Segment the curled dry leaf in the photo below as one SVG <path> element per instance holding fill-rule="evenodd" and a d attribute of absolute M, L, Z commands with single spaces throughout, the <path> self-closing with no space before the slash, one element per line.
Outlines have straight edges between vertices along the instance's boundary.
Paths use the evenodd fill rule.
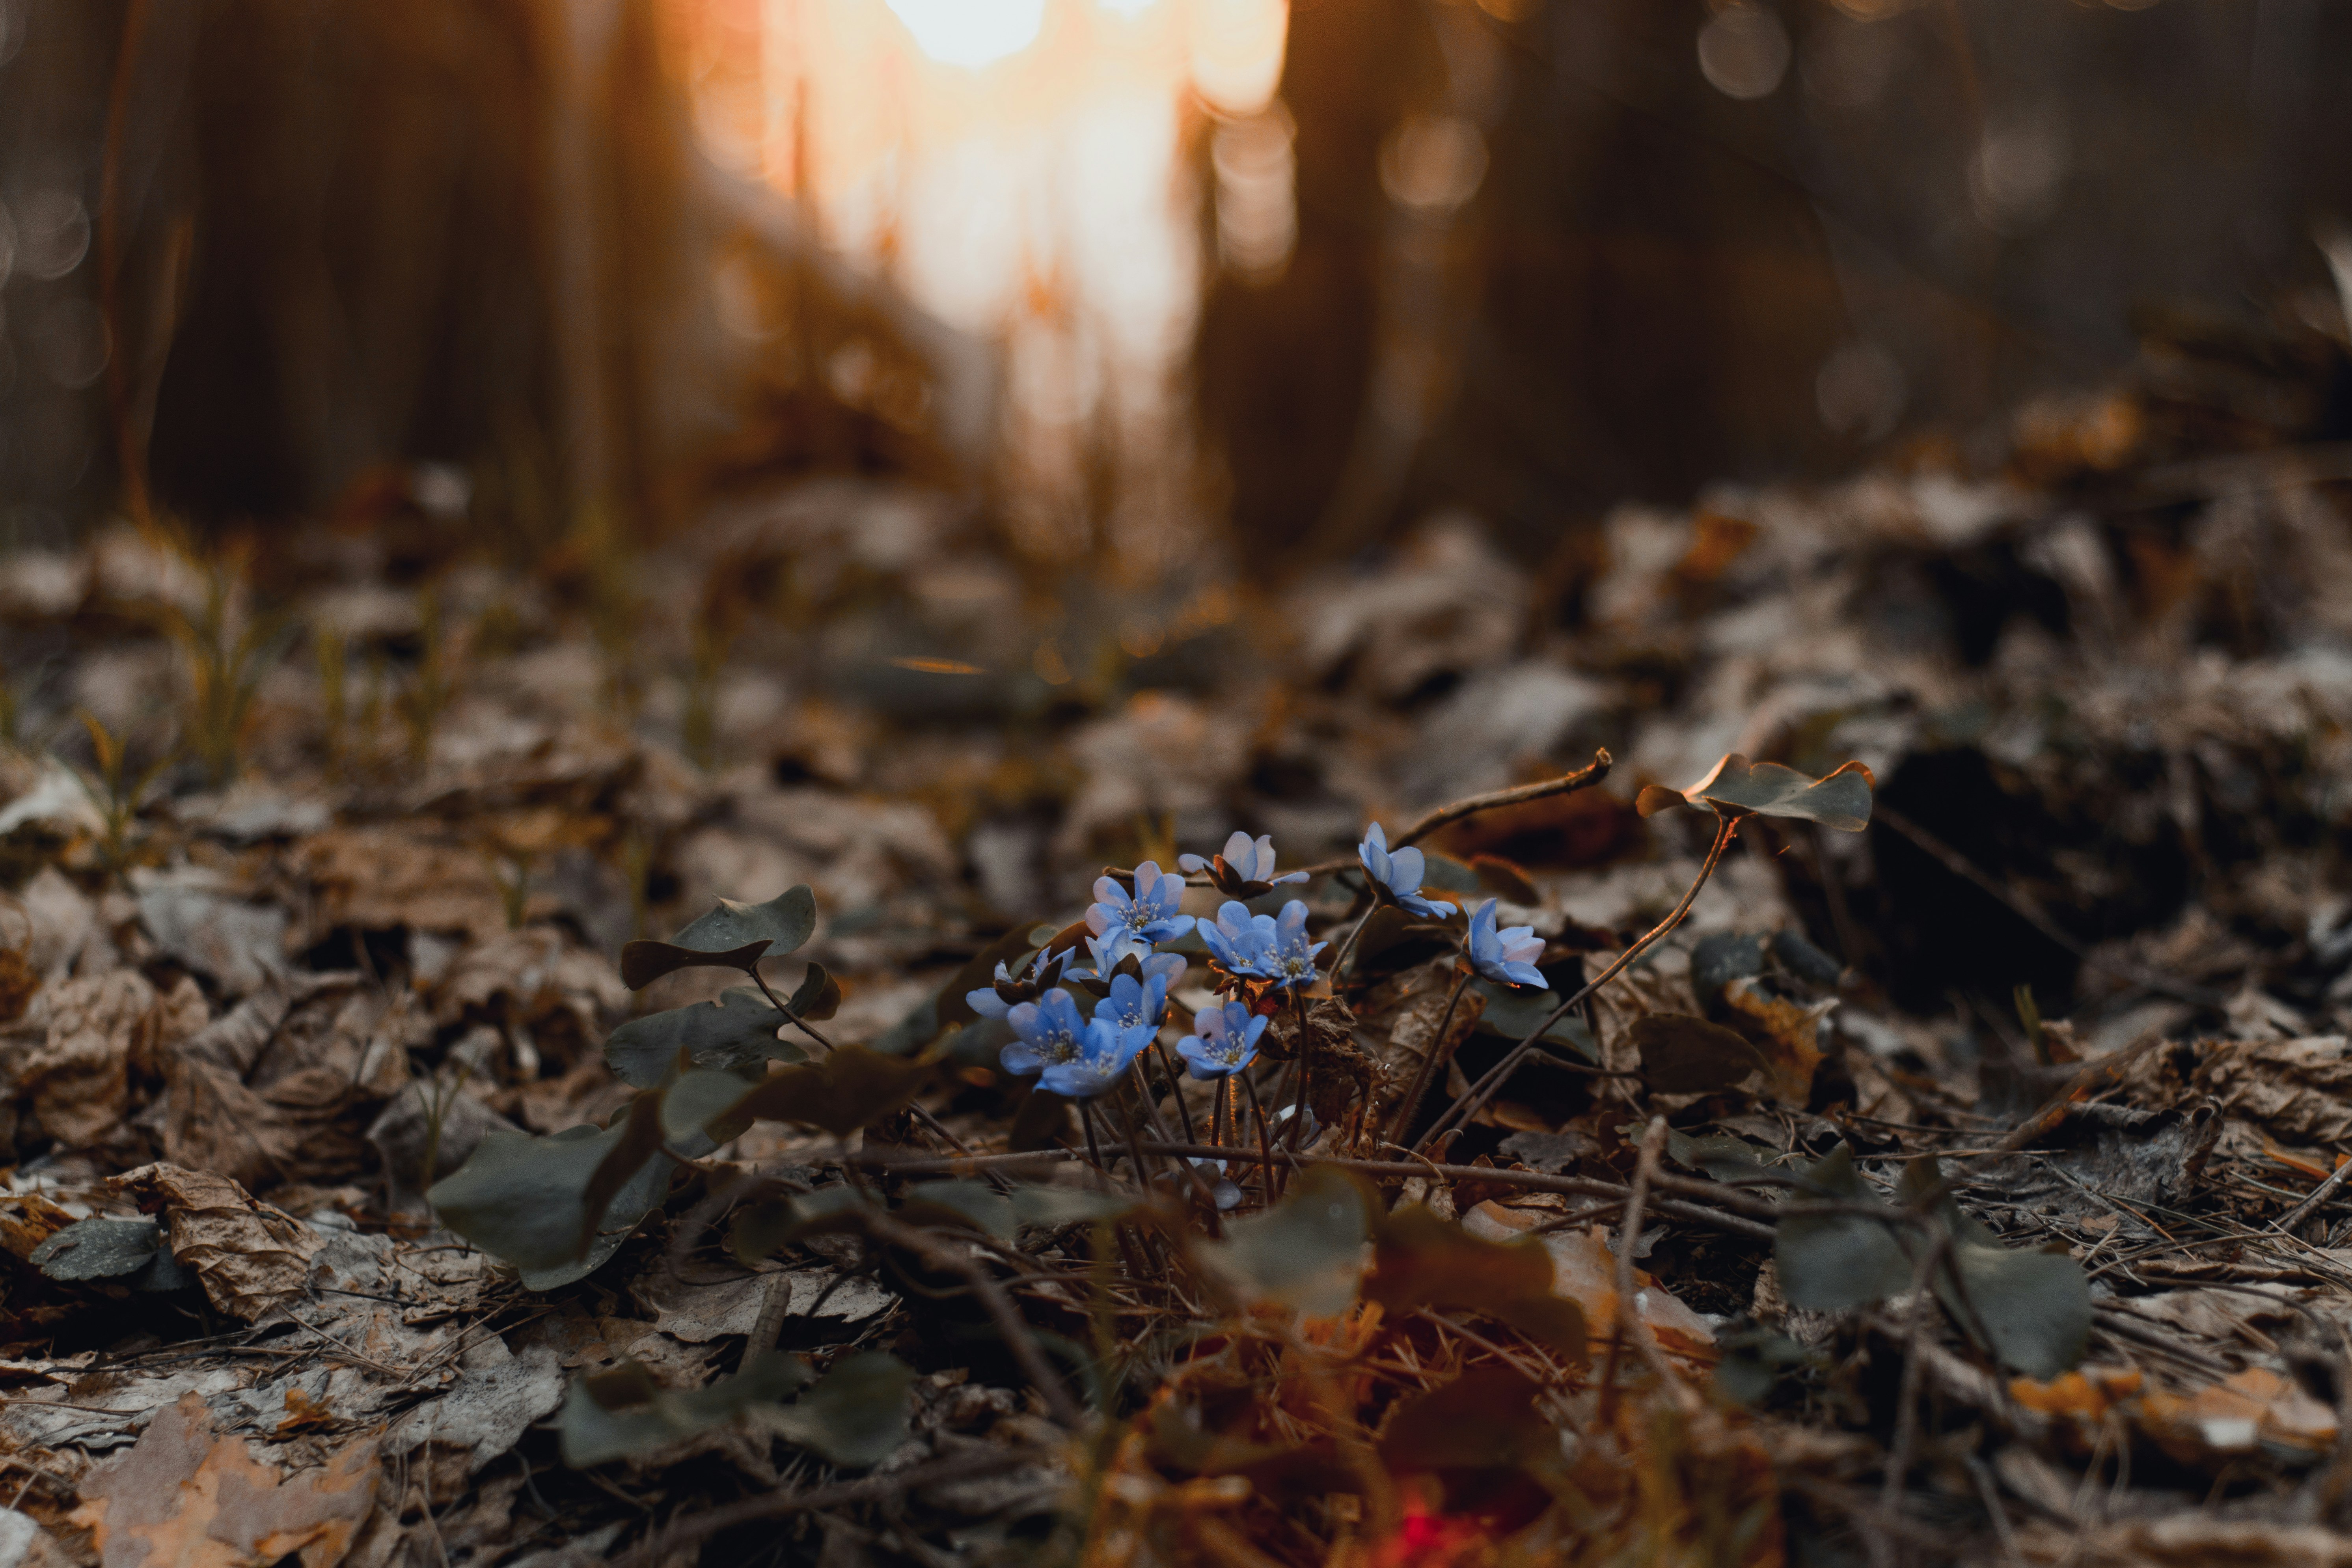
<path fill-rule="evenodd" d="M 16 1075 L 19 1089 L 31 1091 L 34 1113 L 43 1131 L 67 1148 L 87 1147 L 104 1142 L 121 1125 L 129 1100 L 128 1068 L 134 1051 L 147 1048 L 160 1026 L 155 988 L 137 971 L 125 968 L 65 981 L 52 988 L 47 1037 L 42 1046 L 25 1059 Z"/>
<path fill-rule="evenodd" d="M 1751 763 L 1745 756 L 1728 753 L 1699 782 L 1681 791 L 1653 785 L 1643 788 L 1636 807 L 1644 817 L 1683 805 L 1711 807 L 1726 816 L 1758 815 L 1813 821 L 1838 830 L 1859 832 L 1868 825 L 1874 779 L 1869 768 L 1858 762 L 1846 763 L 1819 781 L 1777 763 Z"/>
<path fill-rule="evenodd" d="M 1820 1023 L 1839 1005 L 1834 997 L 1806 1005 L 1772 994 L 1752 978 L 1731 979 L 1723 989 L 1725 1005 L 1749 1023 L 1752 1035 L 1760 1036 L 1772 1094 L 1785 1102 L 1801 1107 L 1809 1101 L 1814 1073 L 1824 1055 L 1820 1044 Z"/>
<path fill-rule="evenodd" d="M 381 1468 L 373 1438 L 361 1438 L 334 1452 L 322 1468 L 289 1475 L 256 1460 L 245 1441 L 214 1435 L 204 1397 L 192 1391 L 159 1413 L 130 1451 L 99 1465 L 77 1485 L 83 1501 L 70 1519 L 89 1530 L 102 1568 L 241 1568 L 297 1558 L 303 1568 L 332 1568 L 342 1560 L 373 1509 Z"/>
<path fill-rule="evenodd" d="M 161 1215 L 171 1254 L 181 1267 L 194 1270 L 215 1308 L 248 1321 L 302 1295 L 311 1259 L 326 1246 L 326 1238 L 310 1226 L 256 1199 L 226 1177 L 156 1163 L 110 1179 L 108 1186 L 136 1200 L 143 1212 Z"/>

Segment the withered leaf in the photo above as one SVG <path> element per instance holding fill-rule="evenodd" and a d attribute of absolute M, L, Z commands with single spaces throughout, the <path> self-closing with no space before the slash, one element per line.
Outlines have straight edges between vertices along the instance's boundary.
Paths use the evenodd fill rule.
<path fill-rule="evenodd" d="M 1862 831 L 1868 824 L 1874 780 L 1869 769 L 1859 762 L 1848 762 L 1819 781 L 1777 763 L 1751 763 L 1745 756 L 1728 753 L 1699 782 L 1680 792 L 1655 784 L 1643 788 L 1636 807 L 1644 817 L 1681 805 L 1711 806 L 1727 816 L 1756 815 L 1811 820 L 1842 831 Z"/>
<path fill-rule="evenodd" d="M 935 1064 L 928 1058 L 890 1057 L 856 1046 L 843 1046 L 816 1062 L 789 1068 L 772 1075 L 737 1101 L 732 1114 L 756 1119 L 791 1121 L 845 1137 L 911 1101 L 931 1077 Z"/>
<path fill-rule="evenodd" d="M 1755 1047 L 1736 1032 L 1692 1015 L 1663 1013 L 1644 1016 L 1633 1023 L 1628 1034 L 1638 1050 L 1643 1079 L 1654 1092 L 1672 1094 L 1698 1094 L 1727 1089 L 1767 1065 Z"/>

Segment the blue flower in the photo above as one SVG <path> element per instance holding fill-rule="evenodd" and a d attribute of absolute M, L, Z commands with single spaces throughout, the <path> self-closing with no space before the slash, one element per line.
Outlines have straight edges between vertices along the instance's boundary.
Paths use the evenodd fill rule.
<path fill-rule="evenodd" d="M 1097 952 L 1097 969 L 1106 958 L 1113 966 L 1129 952 L 1144 955 L 1159 943 L 1174 940 L 1194 927 L 1194 919 L 1178 912 L 1183 888 L 1181 877 L 1164 877 L 1156 863 L 1148 861 L 1135 868 L 1133 894 L 1108 875 L 1098 879 L 1094 889 L 1097 900 L 1087 911 L 1086 925 L 1097 937 L 1110 938 Z"/>
<path fill-rule="evenodd" d="M 1123 939 L 1116 933 L 1086 939 L 1088 954 L 1094 962 L 1088 966 L 1068 970 L 1068 978 L 1108 984 L 1108 978 L 1121 973 L 1125 958 L 1137 957 L 1139 978 L 1148 982 L 1156 975 L 1164 977 L 1170 991 L 1179 984 L 1190 965 L 1183 955 L 1171 952 L 1151 952 L 1139 955 L 1131 950 L 1122 952 Z"/>
<path fill-rule="evenodd" d="M 1114 1019 L 1097 1016 L 1088 1024 L 1073 1059 L 1045 1067 L 1040 1078 L 1039 1088 L 1069 1099 L 1091 1099 L 1115 1085 L 1152 1036 L 1153 1026 L 1148 1023 L 1122 1028 Z"/>
<path fill-rule="evenodd" d="M 1190 1076 L 1199 1080 L 1227 1077 L 1246 1068 L 1255 1056 L 1257 1043 L 1271 1020 L 1266 1016 L 1256 1014 L 1244 1003 L 1231 1000 L 1217 1007 L 1204 1008 L 1196 1016 L 1192 1033 L 1178 1042 L 1176 1051 L 1187 1061 Z"/>
<path fill-rule="evenodd" d="M 1108 1018 L 1122 1028 L 1146 1025 L 1156 1030 L 1162 1017 L 1170 983 L 1163 972 L 1140 980 L 1128 973 L 1118 973 L 1110 980 L 1108 994 L 1095 1005 L 1092 1016 L 1097 1020 Z"/>
<path fill-rule="evenodd" d="M 1068 991 L 1057 987 L 1046 992 L 1039 1002 L 1020 1004 L 1008 1009 L 1005 1019 L 1019 1037 L 1003 1047 L 999 1058 L 1005 1070 L 1023 1077 L 1077 1059 L 1087 1026 Z"/>
<path fill-rule="evenodd" d="M 1314 984 L 1320 976 L 1313 960 L 1328 943 L 1308 943 L 1306 931 L 1307 906 L 1296 899 L 1286 903 L 1274 923 L 1272 956 L 1276 980 L 1284 986 L 1301 987 Z"/>
<path fill-rule="evenodd" d="M 1237 831 L 1230 837 L 1221 854 L 1209 860 L 1195 855 L 1179 856 L 1177 865 L 1186 873 L 1210 872 L 1213 884 L 1232 897 L 1244 900 L 1262 896 L 1275 886 L 1307 881 L 1309 875 L 1302 871 L 1278 876 L 1275 874 L 1276 856 L 1269 835 L 1252 840 L 1246 834 Z"/>
<path fill-rule="evenodd" d="M 997 962 L 992 985 L 966 992 L 964 1000 L 982 1018 L 1003 1019 L 1012 1006 L 1035 998 L 1066 969 L 1075 949 L 1055 953 L 1041 949 L 1022 972 L 1011 972 L 1003 961 Z"/>
<path fill-rule="evenodd" d="M 1375 883 L 1406 910 L 1425 919 L 1446 919 L 1457 911 L 1454 903 L 1424 898 L 1420 891 L 1425 872 L 1424 857 L 1420 849 L 1409 847 L 1390 852 L 1381 826 L 1374 821 L 1359 847 L 1359 858 Z"/>
<path fill-rule="evenodd" d="M 1549 982 L 1533 963 L 1543 952 L 1545 942 L 1534 936 L 1533 927 L 1522 926 L 1496 931 L 1496 900 L 1489 898 L 1471 918 L 1465 952 L 1475 972 L 1491 981 L 1549 989 Z"/>
<path fill-rule="evenodd" d="M 1272 979 L 1277 976 L 1275 955 L 1275 922 L 1269 916 L 1253 916 L 1244 904 L 1237 901 L 1229 901 L 1221 906 L 1214 925 L 1202 921 L 1197 929 L 1216 963 L 1230 973 Z"/>

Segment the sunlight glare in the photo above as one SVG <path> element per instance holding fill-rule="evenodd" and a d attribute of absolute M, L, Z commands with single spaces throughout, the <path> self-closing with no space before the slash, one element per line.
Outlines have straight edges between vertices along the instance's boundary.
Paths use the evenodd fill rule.
<path fill-rule="evenodd" d="M 890 10 L 897 15 L 926 55 L 944 63 L 975 69 L 1025 49 L 1037 38 L 1043 24 L 1045 0 L 887 0 Z"/>

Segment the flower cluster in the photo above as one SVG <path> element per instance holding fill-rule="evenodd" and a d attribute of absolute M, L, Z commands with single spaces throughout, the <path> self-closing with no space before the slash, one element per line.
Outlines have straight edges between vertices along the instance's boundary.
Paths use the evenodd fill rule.
<path fill-rule="evenodd" d="M 1000 1054 L 1003 1068 L 1066 1098 L 1088 1099 L 1116 1084 L 1161 1025 L 1171 994 L 1189 968 L 1186 958 L 1159 949 L 1195 931 L 1226 981 L 1255 982 L 1257 1001 L 1232 1000 L 1202 1010 L 1178 1047 L 1193 1079 L 1228 1079 L 1248 1068 L 1268 1025 L 1266 992 L 1299 993 L 1323 979 L 1317 960 L 1329 944 L 1308 940 L 1307 904 L 1292 899 L 1275 915 L 1253 913 L 1242 900 L 1307 879 L 1304 871 L 1277 876 L 1272 839 L 1235 833 L 1214 859 L 1182 855 L 1177 864 L 1231 895 L 1212 921 L 1181 913 L 1184 879 L 1147 860 L 1133 870 L 1131 887 L 1111 874 L 1098 879 L 1086 916 L 1087 966 L 1073 966 L 1074 951 L 1041 952 L 1018 971 L 998 964 L 993 985 L 967 993 L 967 1001 L 982 1016 L 1003 1019 L 1017 1036 Z M 1469 920 L 1461 952 L 1475 973 L 1496 983 L 1549 987 L 1536 963 L 1544 947 L 1529 927 L 1496 930 L 1496 901 L 1489 899 Z M 1422 895 L 1425 858 L 1415 847 L 1391 849 L 1378 823 L 1371 825 L 1357 853 L 1375 898 L 1427 920 L 1451 920 L 1458 906 Z M 1066 984 L 1081 985 L 1089 999 L 1086 1011 Z"/>
<path fill-rule="evenodd" d="M 1115 1084 L 1151 1038 L 1159 1025 L 1158 1004 L 1164 999 L 1164 986 L 1122 998 L 1115 984 L 1112 995 L 1096 1004 L 1092 1018 L 1082 1018 L 1073 994 L 1059 987 L 1047 991 L 1040 1001 L 1010 1007 L 1004 1020 L 1018 1037 L 1002 1049 L 1000 1059 L 1006 1070 L 1021 1076 L 1037 1075 L 1042 1089 L 1072 1099 L 1092 1099 Z M 1147 997 L 1157 997 L 1147 1011 L 1141 1005 Z"/>
<path fill-rule="evenodd" d="M 1242 902 L 1229 900 L 1220 908 L 1214 925 L 1202 921 L 1197 929 L 1217 963 L 1231 974 L 1269 982 L 1284 989 L 1312 985 L 1321 975 L 1313 960 L 1328 943 L 1308 943 L 1306 931 L 1307 906 L 1296 899 L 1286 903 L 1278 916 L 1253 915 Z"/>

